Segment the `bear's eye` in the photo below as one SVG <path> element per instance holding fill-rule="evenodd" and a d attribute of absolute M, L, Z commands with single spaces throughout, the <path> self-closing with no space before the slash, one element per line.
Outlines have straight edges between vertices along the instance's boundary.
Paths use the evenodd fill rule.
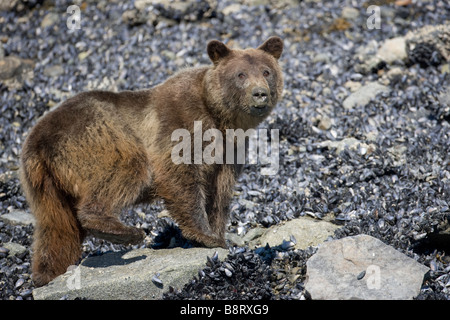
<path fill-rule="evenodd" d="M 263 76 L 266 77 L 267 77 L 271 74 L 270 73 L 268 70 L 264 70 L 263 72 Z"/>
<path fill-rule="evenodd" d="M 238 76 L 238 78 L 242 80 L 246 78 L 246 75 L 243 73 L 239 73 Z"/>

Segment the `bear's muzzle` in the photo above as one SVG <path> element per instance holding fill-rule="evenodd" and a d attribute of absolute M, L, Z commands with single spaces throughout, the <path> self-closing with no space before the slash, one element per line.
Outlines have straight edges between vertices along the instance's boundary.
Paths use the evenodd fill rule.
<path fill-rule="evenodd" d="M 254 87 L 252 90 L 252 95 L 253 101 L 257 104 L 254 106 L 263 106 L 267 104 L 268 96 L 269 93 L 267 89 L 262 87 Z"/>

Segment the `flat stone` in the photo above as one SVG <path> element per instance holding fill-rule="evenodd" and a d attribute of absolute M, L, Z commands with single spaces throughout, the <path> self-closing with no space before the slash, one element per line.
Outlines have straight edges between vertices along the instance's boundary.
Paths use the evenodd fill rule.
<path fill-rule="evenodd" d="M 196 275 L 199 269 L 203 268 L 207 261 L 207 256 L 212 257 L 216 251 L 222 261 L 227 255 L 229 250 L 218 248 L 192 248 L 188 249 L 175 248 L 158 250 L 148 249 L 139 249 L 126 252 L 119 252 L 107 253 L 103 255 L 86 258 L 77 266 L 71 266 L 67 272 L 53 280 L 47 285 L 33 290 L 33 299 L 40 300 L 73 299 L 79 297 L 97 300 L 122 300 L 137 299 L 144 300 L 161 299 L 164 292 L 168 290 L 170 286 L 180 289 Z"/>
<path fill-rule="evenodd" d="M 45 76 L 50 77 L 56 77 L 64 73 L 64 68 L 60 65 L 56 65 L 52 66 L 49 66 L 45 67 L 43 72 Z"/>
<path fill-rule="evenodd" d="M 7 1 L 0 1 L 0 11 L 10 11 L 14 10 L 19 0 L 11 0 Z"/>
<path fill-rule="evenodd" d="M 329 130 L 331 128 L 332 124 L 332 120 L 328 116 L 324 115 L 322 116 L 321 117 L 318 126 L 319 129 L 324 130 Z"/>
<path fill-rule="evenodd" d="M 389 64 L 390 64 L 397 60 L 403 60 L 407 58 L 406 45 L 405 38 L 401 37 L 396 37 L 398 38 L 394 38 L 386 40 L 377 51 L 377 57 Z"/>
<path fill-rule="evenodd" d="M 323 243 L 318 250 L 307 262 L 307 276 L 306 289 L 314 300 L 342 300 L 353 299 L 376 300 L 406 300 L 415 298 L 420 292 L 424 276 L 430 269 L 377 239 L 367 235 L 360 235 Z"/>
<path fill-rule="evenodd" d="M 21 88 L 25 80 L 31 81 L 34 76 L 33 67 L 34 69 L 34 62 L 29 59 L 22 59 L 16 56 L 7 56 L 0 59 L 0 79 L 10 90 L 17 89 Z"/>
<path fill-rule="evenodd" d="M 305 249 L 310 246 L 315 246 L 323 242 L 329 237 L 334 235 L 334 231 L 339 228 L 338 226 L 326 221 L 313 219 L 306 217 L 301 217 L 286 222 L 285 224 L 276 225 L 264 231 L 261 235 L 254 238 L 249 244 L 250 248 L 262 246 L 269 244 L 271 247 L 281 245 L 283 240 L 290 241 L 291 234 L 296 240 L 295 249 Z"/>
<path fill-rule="evenodd" d="M 26 225 L 31 224 L 35 225 L 35 219 L 33 215 L 25 211 L 17 210 L 15 210 L 5 214 L 1 215 L 0 216 L 0 220 L 2 220 L 7 223 L 14 225 Z"/>
<path fill-rule="evenodd" d="M 377 82 L 370 82 L 348 96 L 343 102 L 343 107 L 348 110 L 358 106 L 364 106 L 368 104 L 370 100 L 375 98 L 377 94 L 382 93 L 387 93 L 391 90 L 386 86 L 382 85 Z"/>
<path fill-rule="evenodd" d="M 349 7 L 344 7 L 341 14 L 343 18 L 350 20 L 356 20 L 359 16 L 360 15 L 359 10 L 355 9 L 357 8 Z"/>
<path fill-rule="evenodd" d="M 450 88 L 447 88 L 443 93 L 442 91 L 438 97 L 439 102 L 443 105 L 448 106 L 450 107 Z"/>
<path fill-rule="evenodd" d="M 191 1 L 177 0 L 135 0 L 134 3 L 135 8 L 139 10 L 144 10 L 149 7 L 157 5 L 161 6 L 166 10 L 174 10 L 178 11 L 182 14 L 185 14 L 192 6 L 196 4 L 196 3 Z M 209 4 L 213 5 L 215 4 L 211 3 Z"/>
<path fill-rule="evenodd" d="M 27 251 L 27 248 L 23 246 L 20 244 L 12 242 L 7 242 L 9 243 L 5 243 L 2 245 L 3 247 L 8 249 L 9 251 L 9 256 L 12 256 L 21 255 Z"/>
<path fill-rule="evenodd" d="M 243 9 L 241 9 L 242 5 L 237 3 L 232 3 L 234 4 L 229 5 L 222 10 L 222 13 L 227 16 L 231 14 L 239 12 L 239 11 Z"/>
<path fill-rule="evenodd" d="M 350 80 L 345 83 L 344 82 L 344 86 L 350 90 L 351 92 L 355 92 L 360 89 L 362 85 L 361 84 L 360 82 L 352 81 Z"/>
<path fill-rule="evenodd" d="M 57 13 L 51 12 L 50 12 L 44 16 L 41 22 L 41 28 L 44 28 L 49 27 L 57 23 L 61 19 L 61 15 Z"/>
<path fill-rule="evenodd" d="M 0 60 L 0 79 L 5 79 L 12 78 L 17 72 L 22 63 L 22 61 L 19 57 L 13 56 L 8 56 L 1 59 Z"/>
<path fill-rule="evenodd" d="M 367 153 L 370 154 L 377 148 L 374 144 L 367 144 L 353 137 L 349 137 L 338 141 L 327 140 L 320 143 L 318 145 L 323 148 L 326 147 L 330 149 L 336 149 L 336 153 L 339 154 L 345 149 L 354 150 L 360 150 L 361 156 Z"/>

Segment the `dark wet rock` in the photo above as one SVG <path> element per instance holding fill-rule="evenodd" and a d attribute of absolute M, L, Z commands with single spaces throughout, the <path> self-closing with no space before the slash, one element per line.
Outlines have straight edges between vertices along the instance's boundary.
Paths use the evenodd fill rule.
<path fill-rule="evenodd" d="M 0 79 L 5 80 L 11 78 L 19 73 L 22 62 L 20 58 L 13 56 L 9 56 L 4 58 L 0 61 Z"/>
<path fill-rule="evenodd" d="M 406 36 L 406 47 L 409 58 L 412 63 L 417 63 L 422 67 L 435 66 L 439 65 L 445 61 L 450 61 L 450 26 L 445 24 L 440 25 L 426 26 L 412 32 L 410 31 Z"/>
<path fill-rule="evenodd" d="M 159 22 L 161 17 L 179 22 L 182 21 L 186 21 L 195 22 L 203 19 L 216 17 L 217 13 L 217 0 L 206 0 L 184 1 L 177 0 L 173 1 L 161 0 L 154 1 L 144 0 L 135 0 L 134 5 L 137 11 L 131 11 L 127 16 L 127 20 L 131 13 L 135 18 L 144 13 L 142 12 L 152 12 L 151 15 L 155 18 L 154 25 Z M 137 22 L 145 19 L 142 18 L 138 18 Z M 136 18 L 131 19 L 136 21 Z"/>
<path fill-rule="evenodd" d="M 444 58 L 434 44 L 430 43 L 419 43 L 414 46 L 414 48 L 409 51 L 409 58 L 412 63 L 418 63 L 421 67 L 425 68 L 429 66 L 437 66 L 441 64 L 445 60 Z"/>
<path fill-rule="evenodd" d="M 20 89 L 23 85 L 25 81 L 31 81 L 34 76 L 33 70 L 34 66 L 34 62 L 29 59 L 22 59 L 16 56 L 6 56 L 0 60 L 0 79 L 8 88 L 13 89 Z"/>
<path fill-rule="evenodd" d="M 41 4 L 45 1 L 43 0 L 9 0 L 7 1 L 2 1 L 0 4 L 0 11 L 12 11 L 21 12 L 34 8 L 36 5 Z"/>

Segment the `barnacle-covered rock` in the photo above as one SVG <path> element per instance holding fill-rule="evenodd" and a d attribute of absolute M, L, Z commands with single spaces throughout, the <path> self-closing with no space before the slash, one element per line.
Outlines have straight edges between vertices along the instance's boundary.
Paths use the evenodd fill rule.
<path fill-rule="evenodd" d="M 408 56 L 411 62 L 420 64 L 421 67 L 434 66 L 438 65 L 446 61 L 450 61 L 450 24 L 443 24 L 441 25 L 426 26 L 417 30 L 409 31 L 405 38 Z"/>

